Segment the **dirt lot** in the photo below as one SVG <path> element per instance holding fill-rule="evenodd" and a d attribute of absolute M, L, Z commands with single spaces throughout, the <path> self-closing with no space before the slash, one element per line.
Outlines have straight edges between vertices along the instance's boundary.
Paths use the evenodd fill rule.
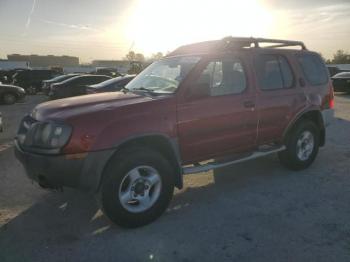
<path fill-rule="evenodd" d="M 204 174 L 186 176 L 184 189 L 176 193 L 169 209 L 161 218 L 151 225 L 132 230 L 125 230 L 113 225 L 101 214 L 92 196 L 66 189 L 63 193 L 48 192 L 31 183 L 25 176 L 23 169 L 13 156 L 13 147 L 8 143 L 12 138 L 21 116 L 44 98 L 39 96 L 30 97 L 26 103 L 10 106 L 0 106 L 8 126 L 6 133 L 0 134 L 0 261 L 202 261 L 350 261 L 350 96 L 336 95 L 336 120 L 328 130 L 326 147 L 322 148 L 316 161 L 310 169 L 300 172 L 289 171 L 281 167 L 275 155 Z"/>

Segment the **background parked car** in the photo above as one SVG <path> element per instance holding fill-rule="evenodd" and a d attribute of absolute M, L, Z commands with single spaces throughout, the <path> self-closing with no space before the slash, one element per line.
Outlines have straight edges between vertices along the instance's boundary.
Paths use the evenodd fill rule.
<path fill-rule="evenodd" d="M 14 104 L 15 102 L 23 100 L 25 97 L 25 90 L 22 88 L 17 86 L 11 85 L 0 84 L 0 99 L 2 103 L 7 104 Z"/>
<path fill-rule="evenodd" d="M 331 77 L 341 72 L 341 71 L 338 66 L 328 65 L 327 64 L 327 68 Z"/>
<path fill-rule="evenodd" d="M 112 92 L 119 91 L 127 85 L 136 75 L 125 75 L 127 76 L 113 78 L 103 82 L 97 84 L 91 85 L 87 87 L 87 94 L 99 93 L 104 92 Z"/>
<path fill-rule="evenodd" d="M 103 75 L 107 75 L 113 77 L 117 77 L 122 75 L 118 72 L 118 70 L 114 68 L 113 68 L 97 68 L 95 74 Z"/>
<path fill-rule="evenodd" d="M 13 84 L 24 88 L 28 94 L 35 94 L 39 91 L 41 90 L 42 82 L 44 80 L 52 79 L 54 77 L 58 76 L 59 74 L 57 71 L 53 70 L 24 70 L 26 71 L 21 71 L 14 74 L 13 77 Z"/>
<path fill-rule="evenodd" d="M 79 74 L 67 74 L 65 75 L 61 75 L 53 78 L 49 80 L 46 80 L 42 81 L 42 91 L 47 95 L 49 94 L 51 85 L 55 83 L 59 83 L 73 77 L 81 75 Z"/>
<path fill-rule="evenodd" d="M 333 82 L 334 90 L 334 91 L 343 92 L 350 92 L 350 72 L 342 72 L 335 75 L 331 78 Z"/>
<path fill-rule="evenodd" d="M 95 84 L 111 79 L 111 77 L 103 75 L 79 75 L 81 76 L 76 76 L 68 79 L 62 82 L 51 85 L 51 89 L 49 95 L 50 99 L 57 99 L 62 98 L 82 95 L 86 94 L 86 87 L 89 85 Z"/>
<path fill-rule="evenodd" d="M 16 68 L 15 69 L 5 70 L 1 70 L 0 73 L 0 80 L 2 83 L 11 84 L 13 81 L 13 75 L 17 73 L 18 72 L 27 71 L 30 69 Z"/>

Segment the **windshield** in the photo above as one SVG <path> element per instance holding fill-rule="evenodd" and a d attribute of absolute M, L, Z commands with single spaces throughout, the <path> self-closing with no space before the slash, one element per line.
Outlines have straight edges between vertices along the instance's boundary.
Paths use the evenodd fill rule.
<path fill-rule="evenodd" d="M 72 77 L 71 75 L 61 75 L 56 77 L 51 79 L 52 80 L 46 80 L 52 82 L 61 81 L 66 79 Z"/>
<path fill-rule="evenodd" d="M 76 79 L 80 79 L 82 76 L 83 75 L 79 75 L 77 76 L 71 77 L 67 79 L 66 79 L 60 83 L 62 84 L 74 82 Z"/>
<path fill-rule="evenodd" d="M 176 57 L 164 59 L 159 61 L 155 62 L 149 66 L 143 71 L 133 80 L 125 87 L 131 91 L 136 90 L 152 91 L 154 93 L 174 93 L 177 89 L 179 85 L 182 81 L 187 75 L 193 67 L 197 64 L 201 57 L 193 56 L 188 56 L 184 57 Z"/>

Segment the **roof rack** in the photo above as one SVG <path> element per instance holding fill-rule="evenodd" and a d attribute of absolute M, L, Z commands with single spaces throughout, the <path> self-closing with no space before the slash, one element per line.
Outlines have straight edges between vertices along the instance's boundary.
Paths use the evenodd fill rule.
<path fill-rule="evenodd" d="M 302 50 L 306 50 L 306 47 L 303 42 L 299 41 L 282 40 L 274 39 L 246 37 L 233 37 L 229 36 L 222 39 L 225 43 L 227 48 L 228 47 L 232 45 L 234 46 L 245 47 L 249 47 L 253 44 L 255 48 L 260 48 L 262 43 L 269 44 L 273 44 L 275 45 L 264 46 L 264 48 L 279 48 L 283 47 L 300 46 Z"/>
<path fill-rule="evenodd" d="M 235 49 L 248 48 L 278 48 L 285 47 L 300 46 L 302 50 L 307 50 L 303 42 L 297 41 L 282 40 L 261 38 L 245 37 L 233 37 L 229 36 L 219 40 L 208 41 L 191 44 L 182 46 L 176 49 L 172 52 L 167 55 L 167 57 L 178 55 L 182 55 L 198 53 L 208 53 L 218 51 L 222 51 Z M 267 45 L 262 46 L 262 44 L 271 44 Z"/>

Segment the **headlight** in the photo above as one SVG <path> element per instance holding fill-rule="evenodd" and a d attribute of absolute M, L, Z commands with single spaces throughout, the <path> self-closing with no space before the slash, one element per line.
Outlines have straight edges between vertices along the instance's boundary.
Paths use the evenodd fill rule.
<path fill-rule="evenodd" d="M 41 149 L 47 149 L 51 150 L 56 149 L 60 149 L 66 145 L 71 135 L 72 129 L 71 127 L 65 124 L 58 123 L 52 122 L 37 122 L 30 125 L 27 132 L 19 132 L 17 136 L 17 140 L 23 147 L 32 149 L 36 148 Z M 26 122 L 24 121 L 22 126 L 26 127 Z"/>

